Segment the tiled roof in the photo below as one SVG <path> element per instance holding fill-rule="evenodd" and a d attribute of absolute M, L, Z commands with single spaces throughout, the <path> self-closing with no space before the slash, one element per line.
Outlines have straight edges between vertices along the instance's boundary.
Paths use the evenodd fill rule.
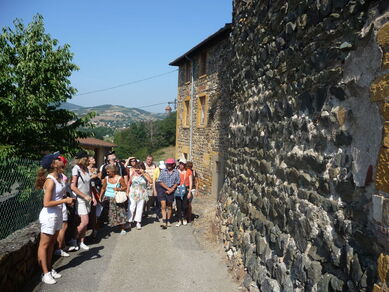
<path fill-rule="evenodd" d="M 183 55 L 179 57 L 170 63 L 168 64 L 171 66 L 178 66 L 184 62 L 187 61 L 186 57 L 191 57 L 195 54 L 201 50 L 209 47 L 215 43 L 223 39 L 228 38 L 229 35 L 232 29 L 232 24 L 230 23 L 226 23 L 224 27 L 220 29 L 216 32 L 198 44 Z"/>
<path fill-rule="evenodd" d="M 90 137 L 86 138 L 78 138 L 77 141 L 82 145 L 94 146 L 111 147 L 116 147 L 117 145 L 110 142 L 94 138 Z"/>

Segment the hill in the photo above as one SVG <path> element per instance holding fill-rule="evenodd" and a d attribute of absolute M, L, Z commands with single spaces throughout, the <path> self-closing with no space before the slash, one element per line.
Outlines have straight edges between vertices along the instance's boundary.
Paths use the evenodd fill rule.
<path fill-rule="evenodd" d="M 61 109 L 62 108 L 75 112 L 78 116 L 82 116 L 90 112 L 95 112 L 96 116 L 92 119 L 92 123 L 97 127 L 120 128 L 124 128 L 128 127 L 131 123 L 140 121 L 155 120 L 162 119 L 166 115 L 161 113 L 151 113 L 140 109 L 134 108 L 128 108 L 124 106 L 107 104 L 91 107 L 84 107 L 76 105 L 71 103 L 66 102 L 61 105 Z"/>

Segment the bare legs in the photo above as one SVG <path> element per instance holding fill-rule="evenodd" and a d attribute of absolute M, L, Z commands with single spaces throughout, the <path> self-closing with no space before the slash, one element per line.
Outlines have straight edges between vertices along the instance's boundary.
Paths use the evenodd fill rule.
<path fill-rule="evenodd" d="M 52 268 L 52 257 L 54 248 L 54 244 L 56 240 L 58 235 L 58 231 L 53 235 L 46 234 L 41 232 L 40 239 L 38 250 L 38 262 L 40 265 L 44 274 L 48 273 Z"/>
<path fill-rule="evenodd" d="M 84 242 L 86 230 L 87 226 L 89 222 L 89 215 L 80 215 L 81 222 L 80 223 L 78 227 L 77 226 L 78 237 L 80 241 L 80 242 Z"/>
<path fill-rule="evenodd" d="M 167 202 L 164 200 L 161 201 L 162 216 L 163 220 L 170 220 L 172 215 L 172 204 L 171 202 Z M 166 211 L 167 208 L 167 213 Z"/>
<path fill-rule="evenodd" d="M 69 223 L 64 221 L 61 229 L 58 234 L 57 242 L 58 244 L 58 248 L 60 249 L 64 249 L 65 247 L 65 234 Z"/>

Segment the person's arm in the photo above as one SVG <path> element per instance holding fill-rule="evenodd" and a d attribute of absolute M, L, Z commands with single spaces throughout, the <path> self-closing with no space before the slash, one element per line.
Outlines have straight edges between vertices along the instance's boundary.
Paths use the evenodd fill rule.
<path fill-rule="evenodd" d="M 175 184 L 165 193 L 170 194 L 174 193 L 179 184 Z"/>
<path fill-rule="evenodd" d="M 142 174 L 149 184 L 152 184 L 153 181 L 148 173 L 143 170 L 142 169 Z"/>
<path fill-rule="evenodd" d="M 117 191 L 126 191 L 127 189 L 124 178 L 122 177 L 120 177 L 119 184 L 120 182 L 120 187 L 115 187 L 114 190 Z"/>
<path fill-rule="evenodd" d="M 91 201 L 92 200 L 91 196 L 80 191 L 77 186 L 78 176 L 79 175 L 73 175 L 72 178 L 71 189 L 74 193 L 87 201 Z"/>
<path fill-rule="evenodd" d="M 104 199 L 104 197 L 107 185 L 107 181 L 105 178 L 102 182 L 102 186 L 101 190 L 100 199 L 101 203 Z"/>
<path fill-rule="evenodd" d="M 193 176 L 194 175 L 190 174 L 189 179 L 189 186 L 188 194 L 187 196 L 189 200 L 191 197 L 191 192 L 193 184 Z"/>
<path fill-rule="evenodd" d="M 47 179 L 44 184 L 44 191 L 43 206 L 46 207 L 54 207 L 64 203 L 68 204 L 72 204 L 73 200 L 74 199 L 69 197 L 64 199 L 58 200 L 52 200 L 52 194 L 55 188 L 55 185 L 52 179 Z"/>

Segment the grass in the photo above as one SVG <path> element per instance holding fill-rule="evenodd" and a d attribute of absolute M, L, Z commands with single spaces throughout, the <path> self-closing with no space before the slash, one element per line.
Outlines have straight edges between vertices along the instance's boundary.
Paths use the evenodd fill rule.
<path fill-rule="evenodd" d="M 169 147 L 162 148 L 158 150 L 153 153 L 152 154 L 154 158 L 154 161 L 157 162 L 161 160 L 165 160 L 170 157 L 175 158 L 175 146 L 167 146 Z"/>

